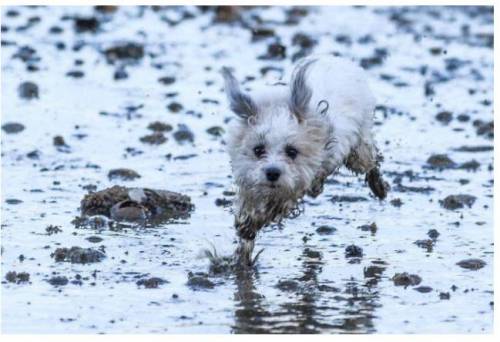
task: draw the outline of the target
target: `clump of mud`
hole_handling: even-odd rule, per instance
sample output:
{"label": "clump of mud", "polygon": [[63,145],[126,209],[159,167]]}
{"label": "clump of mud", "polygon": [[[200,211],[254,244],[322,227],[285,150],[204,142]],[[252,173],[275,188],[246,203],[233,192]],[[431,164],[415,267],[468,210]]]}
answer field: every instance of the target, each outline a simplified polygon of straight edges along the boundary
{"label": "clump of mud", "polygon": [[149,218],[160,218],[166,220],[170,219],[187,218],[194,207],[189,197],[178,193],[165,190],[158,190],[143,188],[130,188],[119,186],[113,186],[113,187],[85,195],[81,203],[81,216],[87,216],[102,215],[112,219],[131,221]]}
{"label": "clump of mud", "polygon": [[396,273],[393,277],[392,279],[394,283],[394,285],[399,286],[404,286],[405,288],[409,286],[412,286],[420,284],[422,280],[420,276],[405,272],[403,273]]}
{"label": "clump of mud", "polygon": [[445,198],[442,200],[440,200],[440,204],[446,209],[450,210],[454,210],[463,208],[466,206],[470,208],[474,203],[476,201],[476,197],[471,195],[464,194],[460,194],[458,195],[450,195]]}
{"label": "clump of mud", "polygon": [[67,262],[84,264],[91,263],[99,262],[106,257],[103,252],[90,248],[85,248],[74,246],[70,248],[57,248],[51,255],[55,260],[57,262]]}
{"label": "clump of mud", "polygon": [[457,265],[463,268],[471,270],[477,270],[483,268],[486,264],[486,262],[480,259],[464,259],[466,260],[461,260],[461,261],[457,263]]}
{"label": "clump of mud", "polygon": [[9,271],[11,272],[7,272],[5,278],[8,282],[13,283],[17,283],[17,284],[29,282],[30,276],[30,274],[26,272],[20,272],[18,273],[14,271]]}

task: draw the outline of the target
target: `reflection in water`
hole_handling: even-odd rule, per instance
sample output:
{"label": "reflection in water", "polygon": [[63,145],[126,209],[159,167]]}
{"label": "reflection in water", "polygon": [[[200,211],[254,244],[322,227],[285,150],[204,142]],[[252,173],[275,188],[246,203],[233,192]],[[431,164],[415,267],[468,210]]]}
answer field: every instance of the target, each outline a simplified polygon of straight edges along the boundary
{"label": "reflection in water", "polygon": [[378,300],[377,282],[385,268],[379,264],[364,268],[364,280],[359,280],[352,278],[345,281],[342,289],[322,283],[318,280],[318,276],[322,271],[322,254],[305,247],[302,254],[302,276],[287,282],[288,286],[284,291],[291,291],[295,294],[291,300],[276,307],[271,306],[257,290],[254,284],[259,274],[254,270],[240,271],[235,276],[236,291],[235,296],[236,306],[233,333],[372,333],[376,331],[373,322],[375,308],[379,307]]}

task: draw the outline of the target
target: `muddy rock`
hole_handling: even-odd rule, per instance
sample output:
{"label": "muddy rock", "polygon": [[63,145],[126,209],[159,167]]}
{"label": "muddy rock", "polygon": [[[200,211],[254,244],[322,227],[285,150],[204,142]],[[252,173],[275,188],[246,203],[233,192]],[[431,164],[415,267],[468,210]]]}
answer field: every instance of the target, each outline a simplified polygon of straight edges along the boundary
{"label": "muddy rock", "polygon": [[418,275],[410,274],[405,272],[403,273],[396,273],[392,278],[394,285],[399,286],[404,286],[404,287],[417,285],[421,283],[422,279]]}
{"label": "muddy rock", "polygon": [[181,194],[165,190],[156,190],[144,188],[129,188],[118,186],[113,187],[93,193],[87,194],[81,202],[81,216],[103,215],[107,217],[111,217],[111,208],[120,202],[123,206],[124,201],[129,201],[134,202],[139,206],[145,210],[148,217],[160,217],[164,219],[186,218],[194,208],[189,197]]}
{"label": "muddy rock", "polygon": [[446,209],[450,210],[454,210],[463,208],[466,206],[470,208],[474,203],[476,201],[476,197],[471,195],[464,194],[460,194],[458,195],[450,195],[440,201],[441,206]]}
{"label": "muddy rock", "polygon": [[422,293],[428,293],[432,291],[433,289],[432,287],[426,286],[420,286],[412,289],[414,289],[414,290],[419,292]]}
{"label": "muddy rock", "polygon": [[193,142],[194,140],[194,133],[184,124],[179,124],[178,126],[178,130],[173,133],[173,136],[176,141],[181,144],[187,142]]}
{"label": "muddy rock", "polygon": [[223,135],[225,132],[224,128],[223,128],[219,126],[212,126],[206,130],[207,133],[215,137],[219,137]]}
{"label": "muddy rock", "polygon": [[330,235],[334,234],[337,229],[333,227],[325,225],[321,225],[323,226],[319,226],[316,230],[316,233],[319,235]]}
{"label": "muddy rock", "polygon": [[22,132],[25,128],[25,126],[19,123],[12,122],[10,123],[6,123],[2,125],[2,130],[6,132],[8,134],[16,134]]}
{"label": "muddy rock", "polygon": [[191,289],[196,290],[201,290],[212,289],[215,287],[215,283],[214,283],[209,279],[207,274],[198,272],[196,273],[189,272],[188,276],[188,280],[187,284]]}
{"label": "muddy rock", "polygon": [[149,215],[148,209],[143,205],[135,201],[127,200],[118,203],[112,206],[110,210],[111,216],[110,214],[111,219],[118,221],[126,221],[131,222],[138,221],[142,221],[147,219]]}
{"label": "muddy rock", "polygon": [[391,205],[393,205],[393,206],[398,208],[402,206],[403,203],[401,199],[399,198],[395,198],[390,201]]}
{"label": "muddy rock", "polygon": [[430,229],[427,234],[431,239],[435,240],[439,237],[440,233],[435,229]]}
{"label": "muddy rock", "polygon": [[215,201],[215,205],[219,207],[228,207],[232,205],[232,201],[228,199],[224,198],[217,198]]}
{"label": "muddy rock", "polygon": [[278,42],[275,42],[268,45],[267,53],[259,57],[259,59],[266,60],[282,60],[286,58],[286,47]]}
{"label": "muddy rock", "polygon": [[362,225],[357,227],[357,228],[362,230],[363,231],[370,231],[373,235],[378,229],[378,228],[375,222],[372,222],[374,223]]}
{"label": "muddy rock", "polygon": [[163,133],[159,132],[155,132],[155,133],[141,137],[140,140],[141,142],[146,143],[152,145],[159,145],[164,143],[168,141],[168,138],[163,135]]}
{"label": "muddy rock", "polygon": [[359,202],[363,202],[369,200],[365,197],[359,196],[339,195],[334,195],[333,197],[332,195],[330,200],[335,203],[339,202],[354,203]]}
{"label": "muddy rock", "polygon": [[451,112],[447,111],[442,111],[435,115],[436,120],[444,124],[447,124],[451,122],[453,118],[453,114]]}
{"label": "muddy rock", "polygon": [[483,136],[487,138],[492,139],[494,138],[494,121],[485,122],[481,120],[476,120],[473,122],[473,126],[476,127],[476,134],[480,136]]}
{"label": "muddy rock", "polygon": [[137,173],[137,172],[131,169],[121,168],[117,169],[113,169],[108,172],[108,178],[111,180],[118,179],[126,181],[131,180],[142,177]]}
{"label": "muddy rock", "polygon": [[67,277],[63,276],[55,276],[51,278],[46,281],[50,282],[48,283],[54,286],[63,286],[67,285],[69,281]]}
{"label": "muddy rock", "polygon": [[450,298],[451,297],[449,292],[440,292],[439,296],[440,300],[449,300]]}
{"label": "muddy rock", "polygon": [[94,17],[78,17],[74,18],[74,28],[77,33],[82,33],[87,32],[96,33],[99,28],[99,21]]}
{"label": "muddy rock", "polygon": [[173,130],[173,127],[169,124],[158,121],[154,121],[156,122],[153,122],[148,125],[148,129],[149,129],[155,132],[168,132]]}
{"label": "muddy rock", "polygon": [[176,78],[171,76],[166,76],[158,79],[158,82],[164,85],[170,85],[176,82]]}
{"label": "muddy rock", "polygon": [[478,161],[474,159],[463,163],[457,168],[469,171],[475,171],[480,168],[480,164]]}
{"label": "muddy rock", "polygon": [[90,248],[85,248],[74,246],[70,248],[57,248],[51,255],[55,260],[57,262],[67,262],[83,264],[100,262],[106,256],[103,252]]}
{"label": "muddy rock", "polygon": [[256,27],[251,30],[252,36],[252,42],[255,42],[263,40],[267,38],[273,37],[275,36],[275,32],[273,29],[265,27]]}
{"label": "muddy rock", "polygon": [[157,288],[161,285],[168,283],[167,281],[161,278],[156,277],[152,277],[152,278],[145,279],[141,279],[135,283],[139,286],[144,286],[144,288],[150,289]]}
{"label": "muddy rock", "polygon": [[471,270],[477,270],[483,268],[486,264],[486,262],[480,259],[476,259],[472,258],[473,259],[465,259],[458,262],[457,265],[463,268]]}
{"label": "muddy rock", "polygon": [[141,60],[144,56],[144,47],[142,44],[131,42],[127,42],[125,43],[121,43],[117,45],[107,48],[104,52],[106,59],[109,64],[114,64],[117,62],[124,62],[135,63]]}
{"label": "muddy rock", "polygon": [[429,252],[431,252],[433,248],[435,242],[431,239],[421,239],[423,240],[418,240],[414,242],[414,244],[421,248],[423,248],[427,250]]}
{"label": "muddy rock", "polygon": [[18,88],[18,93],[21,98],[29,100],[39,98],[39,90],[38,85],[33,82],[27,81],[22,83],[21,83]]}
{"label": "muddy rock", "polygon": [[435,154],[431,156],[430,156],[427,161],[427,166],[428,168],[441,170],[454,168],[456,167],[456,163],[452,160],[445,154]]}
{"label": "muddy rock", "polygon": [[362,257],[363,255],[363,251],[361,247],[354,245],[350,245],[345,248],[345,257],[347,258]]}
{"label": "muddy rock", "polygon": [[365,278],[380,278],[380,277],[385,270],[387,268],[380,266],[375,265],[371,265],[369,266],[364,268],[363,272]]}
{"label": "muddy rock", "polygon": [[18,273],[14,271],[9,271],[11,272],[7,272],[5,278],[8,282],[20,284],[21,283],[29,282],[30,276],[30,274],[26,272],[20,272]]}

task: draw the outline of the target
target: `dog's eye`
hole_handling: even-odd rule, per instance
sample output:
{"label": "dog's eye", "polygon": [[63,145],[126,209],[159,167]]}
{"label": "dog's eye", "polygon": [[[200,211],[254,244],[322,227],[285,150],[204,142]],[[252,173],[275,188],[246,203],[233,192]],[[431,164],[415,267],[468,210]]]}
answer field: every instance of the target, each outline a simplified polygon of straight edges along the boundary
{"label": "dog's eye", "polygon": [[297,157],[298,153],[299,153],[297,149],[291,146],[287,146],[285,149],[285,154],[286,152],[287,156],[293,160]]}
{"label": "dog's eye", "polygon": [[261,158],[265,153],[265,149],[264,145],[257,145],[253,150],[256,157]]}

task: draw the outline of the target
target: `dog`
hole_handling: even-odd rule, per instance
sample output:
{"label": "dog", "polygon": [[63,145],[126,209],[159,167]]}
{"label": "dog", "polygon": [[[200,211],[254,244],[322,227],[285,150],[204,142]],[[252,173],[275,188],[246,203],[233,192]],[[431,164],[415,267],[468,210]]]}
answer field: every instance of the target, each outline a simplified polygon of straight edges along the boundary
{"label": "dog", "polygon": [[227,144],[234,178],[238,191],[235,206],[235,225],[240,242],[236,253],[239,265],[253,265],[252,255],[256,233],[266,225],[279,222],[297,213],[298,204],[305,195],[316,197],[322,192],[325,179],[343,166],[357,174],[366,174],[365,179],[374,195],[380,199],[385,199],[390,186],[382,178],[379,167],[383,159],[376,146],[372,131],[375,99],[368,85],[364,70],[349,60],[328,55],[313,55],[299,61],[295,67],[289,83],[278,83],[272,86],[267,86],[252,94],[242,91],[237,80],[228,68],[222,69],[225,90],[231,111],[238,117],[230,125]]}

